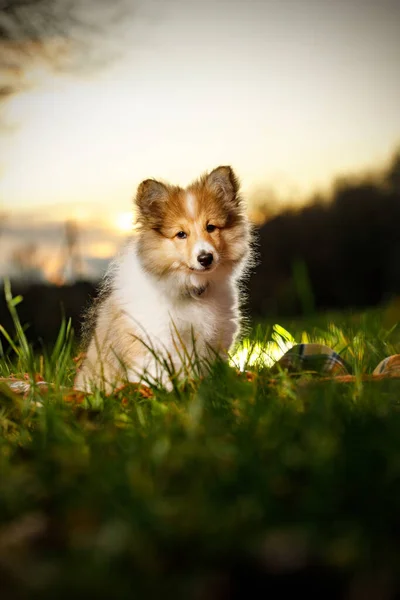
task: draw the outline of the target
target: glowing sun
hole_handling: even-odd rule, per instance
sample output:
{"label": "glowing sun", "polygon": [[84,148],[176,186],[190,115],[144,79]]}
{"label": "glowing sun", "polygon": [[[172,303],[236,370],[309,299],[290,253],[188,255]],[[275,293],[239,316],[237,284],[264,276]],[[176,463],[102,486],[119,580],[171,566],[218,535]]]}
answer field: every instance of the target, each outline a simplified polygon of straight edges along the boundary
{"label": "glowing sun", "polygon": [[130,232],[132,230],[133,226],[133,215],[131,211],[126,211],[128,212],[122,212],[117,214],[115,221],[116,226],[118,230],[124,233]]}

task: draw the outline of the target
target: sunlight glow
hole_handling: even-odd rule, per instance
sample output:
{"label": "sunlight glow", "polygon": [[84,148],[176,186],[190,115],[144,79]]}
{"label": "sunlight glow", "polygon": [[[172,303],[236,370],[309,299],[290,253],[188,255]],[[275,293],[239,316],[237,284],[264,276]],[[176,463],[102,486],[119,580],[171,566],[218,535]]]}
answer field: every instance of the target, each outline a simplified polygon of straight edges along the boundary
{"label": "sunlight glow", "polygon": [[91,256],[96,258],[100,258],[107,259],[113,256],[117,251],[117,246],[113,242],[103,241],[97,241],[99,242],[94,242],[89,245],[88,250]]}
{"label": "sunlight glow", "polygon": [[243,341],[230,358],[230,365],[235,367],[242,371],[250,367],[257,367],[261,368],[265,367],[270,368],[289,350],[294,346],[296,342],[289,332],[276,323],[273,327],[272,340],[265,343],[255,342],[247,338]]}
{"label": "sunlight glow", "polygon": [[118,230],[124,233],[127,233],[131,231],[133,227],[133,216],[131,211],[126,211],[118,214],[115,220],[115,223]]}

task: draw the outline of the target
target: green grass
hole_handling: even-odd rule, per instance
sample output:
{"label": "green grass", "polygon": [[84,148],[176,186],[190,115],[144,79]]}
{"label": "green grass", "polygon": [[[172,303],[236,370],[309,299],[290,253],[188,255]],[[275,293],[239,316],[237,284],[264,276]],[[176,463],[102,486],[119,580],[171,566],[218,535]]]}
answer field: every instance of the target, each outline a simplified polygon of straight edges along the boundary
{"label": "green grass", "polygon": [[[310,597],[341,597],[339,592],[353,593],[352,598],[392,598],[399,584],[398,568],[400,557],[400,379],[366,384],[358,376],[353,384],[308,382],[279,373],[273,376],[261,361],[254,366],[257,376],[252,382],[225,363],[216,362],[209,377],[177,387],[171,394],[158,389],[153,398],[144,399],[134,393],[108,398],[98,394],[81,405],[65,402],[60,386],[72,384],[74,369],[72,358],[76,350],[69,325],[63,324],[54,350],[33,354],[17,316],[18,301],[6,290],[16,329],[10,336],[11,348],[0,360],[0,375],[40,373],[56,387],[43,397],[35,389],[27,400],[0,388],[0,576],[3,598],[109,597],[159,598],[188,598],[267,597],[247,594],[250,585],[262,585],[265,593],[284,589],[291,582]],[[296,341],[322,341],[344,355],[356,375],[371,371],[382,358],[400,351],[394,308],[353,315],[318,316],[305,322],[282,322]],[[254,331],[251,338],[271,351],[283,340],[265,323]],[[362,595],[376,589],[379,595]]]}

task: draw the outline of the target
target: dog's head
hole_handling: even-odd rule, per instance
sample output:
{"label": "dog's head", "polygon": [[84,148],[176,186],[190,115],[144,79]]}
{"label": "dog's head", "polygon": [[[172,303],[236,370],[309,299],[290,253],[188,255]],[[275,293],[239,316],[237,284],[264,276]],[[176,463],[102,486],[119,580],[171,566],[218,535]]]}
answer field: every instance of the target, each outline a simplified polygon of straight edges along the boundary
{"label": "dog's head", "polygon": [[198,276],[206,281],[219,271],[235,269],[247,256],[249,245],[249,224],[239,192],[238,181],[232,169],[227,166],[221,166],[201,178],[184,189],[152,180],[143,181],[139,186],[135,201],[136,205],[140,256],[145,268],[159,276],[178,272],[183,276]]}

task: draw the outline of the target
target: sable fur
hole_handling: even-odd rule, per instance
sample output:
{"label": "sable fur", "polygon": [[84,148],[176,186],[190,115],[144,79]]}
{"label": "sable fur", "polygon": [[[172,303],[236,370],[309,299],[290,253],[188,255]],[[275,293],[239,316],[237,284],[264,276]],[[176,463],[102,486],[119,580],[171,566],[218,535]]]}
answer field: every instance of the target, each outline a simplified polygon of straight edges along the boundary
{"label": "sable fur", "polygon": [[[110,267],[97,300],[90,309],[87,321],[92,325],[92,333],[86,341],[87,350],[85,359],[75,381],[75,388],[89,392],[94,386],[108,392],[127,381],[158,381],[171,388],[169,372],[154,356],[164,357],[179,377],[190,374],[194,353],[206,369],[207,362],[215,353],[226,356],[238,332],[240,319],[239,304],[239,282],[246,270],[250,255],[250,227],[239,191],[238,180],[230,167],[224,165],[203,176],[185,189],[150,179],[142,182],[138,188],[135,200],[137,218],[135,234]],[[200,258],[205,255],[213,257],[211,265],[203,265]]]}

